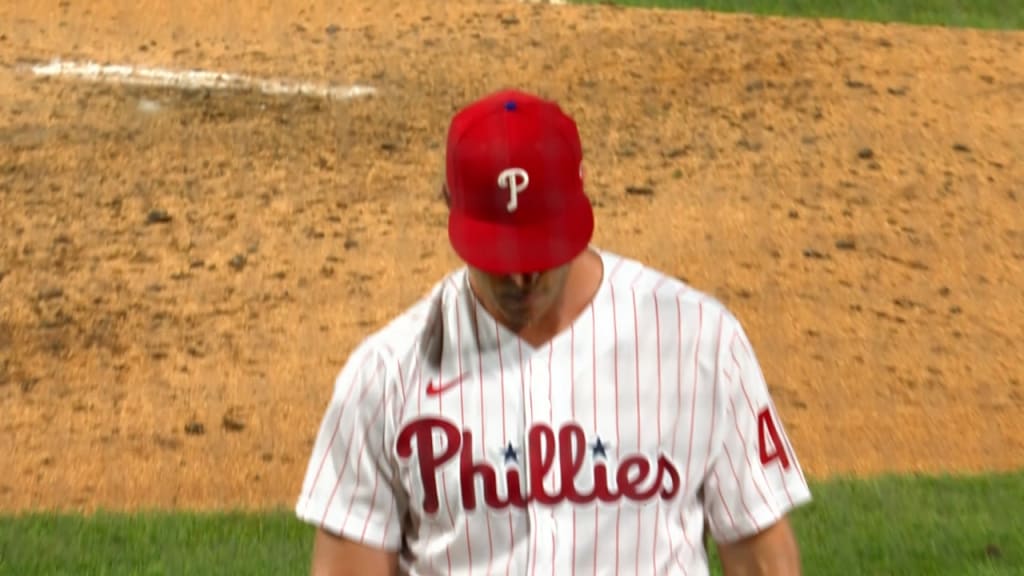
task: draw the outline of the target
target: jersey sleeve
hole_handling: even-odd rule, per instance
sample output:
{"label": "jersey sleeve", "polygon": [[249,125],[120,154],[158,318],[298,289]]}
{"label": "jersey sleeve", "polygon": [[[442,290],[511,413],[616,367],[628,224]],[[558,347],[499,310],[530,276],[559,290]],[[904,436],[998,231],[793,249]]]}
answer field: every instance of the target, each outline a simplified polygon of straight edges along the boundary
{"label": "jersey sleeve", "polygon": [[717,410],[714,437],[719,440],[704,480],[704,505],[711,536],[719,543],[731,542],[764,530],[782,518],[791,510],[810,501],[811,495],[800,465],[777,412],[753,348],[743,328],[735,317],[727,313],[723,317],[718,360]]}
{"label": "jersey sleeve", "polygon": [[394,464],[389,448],[389,402],[396,389],[392,384],[388,362],[382,355],[364,346],[352,354],[336,378],[332,395],[319,425],[295,511],[300,520],[362,544],[394,551],[400,547],[401,539],[400,527],[402,500],[399,493]]}

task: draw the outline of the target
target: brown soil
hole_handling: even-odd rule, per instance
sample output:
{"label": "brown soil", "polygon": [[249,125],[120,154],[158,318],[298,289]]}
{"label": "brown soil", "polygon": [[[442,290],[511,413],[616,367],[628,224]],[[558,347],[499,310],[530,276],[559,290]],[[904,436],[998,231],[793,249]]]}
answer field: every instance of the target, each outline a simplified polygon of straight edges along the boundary
{"label": "brown soil", "polygon": [[[509,2],[368,1],[287,3],[180,0],[170,8],[147,2],[95,0],[88,2],[5,2],[0,8],[0,278],[0,509],[69,508],[292,506],[334,375],[358,340],[416,299],[456,261],[445,241],[443,208],[436,199],[447,119],[455,107],[491,89],[513,84],[561,100],[580,122],[598,220],[597,244],[676,274],[725,301],[747,326],[808,475],[1000,470],[1023,467],[1024,186],[1024,34],[566,6],[532,6]],[[34,79],[17,67],[57,56],[117,63],[221,69],[260,75],[375,85],[379,95],[344,102],[223,92],[199,93]],[[159,113],[140,112],[142,98],[160,103]]]}

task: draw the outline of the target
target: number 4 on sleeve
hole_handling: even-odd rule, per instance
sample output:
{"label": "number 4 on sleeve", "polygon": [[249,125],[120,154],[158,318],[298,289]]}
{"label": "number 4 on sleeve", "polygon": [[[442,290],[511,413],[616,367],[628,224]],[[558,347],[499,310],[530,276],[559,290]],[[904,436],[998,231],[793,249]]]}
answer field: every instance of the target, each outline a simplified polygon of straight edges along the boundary
{"label": "number 4 on sleeve", "polygon": [[785,445],[780,437],[774,417],[770,409],[766,407],[758,413],[758,438],[760,459],[763,466],[767,466],[777,459],[784,470],[789,470],[791,463]]}

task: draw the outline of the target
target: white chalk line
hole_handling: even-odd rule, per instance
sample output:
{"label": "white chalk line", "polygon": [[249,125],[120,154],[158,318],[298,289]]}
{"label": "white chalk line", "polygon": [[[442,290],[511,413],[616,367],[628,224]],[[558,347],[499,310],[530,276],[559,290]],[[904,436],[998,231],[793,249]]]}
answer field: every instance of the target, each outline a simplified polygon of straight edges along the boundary
{"label": "white chalk line", "polygon": [[285,80],[262,78],[239,74],[196,69],[182,70],[89,62],[78,62],[55,59],[48,63],[31,66],[31,71],[38,77],[69,77],[87,81],[155,87],[166,87],[187,90],[209,89],[214,90],[256,90],[269,95],[304,95],[329,99],[346,100],[377,93],[373,87],[360,85],[334,85],[304,82],[290,82]]}

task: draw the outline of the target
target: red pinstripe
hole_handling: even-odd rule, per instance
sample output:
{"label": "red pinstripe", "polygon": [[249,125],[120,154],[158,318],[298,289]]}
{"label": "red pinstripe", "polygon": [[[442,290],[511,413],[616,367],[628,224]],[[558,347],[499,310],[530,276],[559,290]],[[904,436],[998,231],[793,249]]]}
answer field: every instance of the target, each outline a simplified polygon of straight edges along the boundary
{"label": "red pinstripe", "polygon": [[718,327],[718,332],[716,349],[715,354],[715,368],[714,372],[711,417],[710,429],[708,444],[707,456],[705,462],[704,475],[707,474],[712,448],[712,441],[714,437],[715,423],[717,407],[719,382],[718,382],[720,351],[722,338],[721,337],[723,326],[723,319],[720,311]]}
{"label": "red pinstripe", "polygon": [[614,363],[614,379],[616,428],[616,456],[619,457],[620,427],[619,390],[618,367],[619,364],[617,320],[616,303],[614,287],[612,286],[610,290],[612,306]]}
{"label": "red pinstripe", "polygon": [[[347,469],[353,444],[349,443],[344,456],[342,468],[337,477],[334,485],[325,505],[321,521],[321,527],[326,526],[326,520],[330,510],[332,502],[340,485],[341,479]],[[365,382],[356,404],[360,404],[365,397],[366,392],[370,389],[382,363],[378,361],[378,366],[369,382]],[[357,424],[353,424],[354,431]]]}
{"label": "red pinstripe", "polygon": [[636,414],[637,432],[637,444],[638,452],[641,448],[642,443],[641,436],[641,413],[640,408],[641,404],[640,387],[640,366],[638,316],[636,304],[636,294],[635,287],[644,273],[644,269],[642,266],[637,274],[630,283],[630,289],[632,305],[634,334],[634,359]]}
{"label": "red pinstripe", "polygon": [[[444,493],[445,506],[448,513],[453,531],[455,522],[450,503],[447,488],[446,474],[442,469],[441,476],[441,480]],[[453,568],[451,554],[451,547],[447,546],[445,552],[449,576],[452,574]]]}
{"label": "red pinstripe", "polygon": [[[480,425],[481,429],[480,440],[482,453],[486,456],[487,452],[486,418],[485,403],[484,401],[486,394],[484,387],[484,371],[480,341],[479,320],[477,307],[474,305],[472,311],[472,316],[475,342],[477,342],[477,371],[479,378],[479,384],[480,388],[478,394],[480,401]],[[489,555],[487,569],[487,573],[490,574],[492,570],[494,555],[494,548],[491,521],[489,513],[486,519],[488,530]]]}
{"label": "red pinstripe", "polygon": [[[403,421],[408,415],[408,411],[411,407],[410,399],[413,395],[418,398],[423,395],[417,393],[418,391],[415,387],[419,377],[417,370],[421,370],[422,366],[422,362],[416,361],[416,368],[409,376],[408,380],[403,388],[410,388],[403,396],[403,399],[398,409],[398,421]],[[402,361],[397,360],[400,367]]]}
{"label": "red pinstripe", "polygon": [[[384,532],[381,539],[382,542],[386,542],[391,525],[391,520],[394,514],[395,508],[396,507],[394,498],[389,498],[389,511],[385,521],[385,525]],[[366,531],[369,524],[367,523],[361,536],[360,543],[366,543]]]}
{"label": "red pinstripe", "polygon": [[[796,463],[796,459],[794,451],[787,435],[783,429],[779,429],[779,434],[780,438],[785,445],[785,448],[790,457],[791,462]],[[768,404],[773,415],[778,419],[778,412],[773,402],[770,398]],[[802,482],[805,482],[802,469],[794,465],[800,477]],[[786,489],[788,496],[788,486],[785,481],[785,477],[782,471],[781,467],[779,467],[780,474],[783,478],[783,484]],[[790,503],[793,504],[792,498],[790,498]]]}
{"label": "red pinstripe", "polygon": [[[370,509],[365,522],[360,538],[360,542],[365,542],[366,534],[369,525],[369,521],[372,516],[376,503],[377,494],[379,486],[380,473],[377,471],[374,476],[374,486],[370,501]],[[399,377],[399,388],[404,391],[405,384],[400,361],[396,361],[396,366]],[[388,516],[388,520],[385,524],[384,538],[386,541],[386,535],[388,531],[390,519],[394,506],[394,499],[391,499],[391,505]],[[387,454],[387,441],[384,434],[382,435],[381,450],[381,454]],[[385,388],[383,401],[386,405],[387,388]],[[389,353],[393,356],[395,355],[389,349]]]}
{"label": "red pinstripe", "polygon": [[734,347],[735,340],[737,336],[733,335],[733,340],[730,344],[729,350],[739,377],[741,389],[742,391],[748,407],[752,414],[756,417],[757,412],[752,402],[742,377],[743,369],[735,354]]}
{"label": "red pinstripe", "polygon": [[[782,486],[790,505],[793,505],[793,499],[789,490],[788,483],[785,478],[785,473],[781,465],[775,466],[778,471]],[[786,440],[784,432],[779,431],[780,438],[785,446],[776,447],[777,450],[785,450],[789,452],[790,450],[787,440]]]}
{"label": "red pinstripe", "polygon": [[496,346],[498,355],[500,376],[500,383],[502,394],[501,402],[502,412],[502,429],[503,445],[507,446],[508,440],[507,433],[506,412],[505,397],[506,399],[505,382],[505,374],[499,325],[495,321],[495,326]]}
{"label": "red pinstripe", "polygon": [[[423,366],[425,363],[425,359],[419,358],[417,366],[417,373],[416,377],[417,385],[417,391],[416,395],[417,401],[417,415],[422,415],[422,403],[424,396],[423,377]],[[436,332],[431,336],[426,349],[429,350],[432,348],[436,334]]]}
{"label": "red pinstripe", "polygon": [[[389,506],[389,510],[385,522],[384,531],[381,540],[386,542],[391,525],[391,520],[395,510],[395,498],[388,498]],[[406,393],[405,388],[406,384],[402,367],[400,360],[396,359],[396,366],[399,379],[399,387],[402,392],[402,403],[404,407],[406,400]],[[386,455],[388,447],[386,439],[382,439],[381,453]],[[368,520],[364,527],[361,537],[361,542],[365,543],[366,539],[366,532],[369,525]],[[377,484],[375,480],[374,494],[376,494]],[[392,357],[396,356],[391,351]]]}
{"label": "red pinstripe", "polygon": [[[417,383],[417,413],[420,417],[423,413],[422,408],[422,401],[424,396],[423,375],[423,369],[426,359],[420,358],[418,362],[416,379]],[[435,325],[430,327],[430,332],[431,336],[425,349],[431,351],[435,339],[441,330],[442,326]],[[428,522],[427,541],[431,541],[434,531],[434,524]],[[435,569],[433,556],[428,556],[427,562],[432,572]],[[443,322],[443,318],[440,314],[436,320],[439,325]]]}
{"label": "red pinstripe", "polygon": [[400,359],[396,359],[396,364],[398,368],[399,379],[402,383],[400,386],[402,394],[402,398],[398,408],[398,414],[404,415],[408,401],[408,396],[410,391],[405,389],[411,385],[407,381],[406,383],[403,372],[402,363]]}
{"label": "red pinstripe", "polygon": [[[441,469],[441,483],[444,495],[445,506],[453,531],[455,524],[454,515],[451,508],[451,504],[447,488],[446,471]],[[445,341],[442,335],[441,345],[442,349],[440,354],[439,371],[437,377],[440,381],[444,379],[444,364],[443,360],[445,356],[443,349]],[[449,576],[451,575],[453,570],[451,554],[451,547],[447,546],[445,551],[448,571]],[[438,394],[438,415],[443,417],[444,415],[442,396]]]}
{"label": "red pinstripe", "polygon": [[[455,301],[456,323],[456,354],[458,362],[458,373],[460,378],[465,373],[463,369],[462,358],[462,354],[463,350],[461,336],[461,324],[460,301],[456,296]],[[468,515],[463,515],[466,532],[466,542],[467,552],[468,570],[472,573],[473,559],[472,540],[469,536],[471,532]],[[465,401],[464,386],[458,386],[460,398],[460,418],[461,428],[465,430]],[[490,519],[490,515],[485,515],[487,522],[489,541],[491,533]],[[483,420],[483,414],[481,414],[481,423]]]}
{"label": "red pinstripe", "polygon": [[[617,317],[616,303],[614,289],[614,285],[609,285],[612,305],[613,325],[614,351],[614,364],[616,431],[616,438],[615,451],[617,460],[621,457],[620,450],[621,439],[620,430],[620,420],[621,410],[619,404],[620,399],[619,392],[619,363]],[[620,555],[621,547],[620,542],[621,520],[621,507],[617,507],[616,514],[615,557],[615,573],[618,574],[620,570]],[[620,260],[612,274],[613,277],[618,271],[619,267],[625,260]]]}
{"label": "red pinstripe", "polygon": [[[791,460],[795,460],[794,452],[788,438],[788,436],[780,431],[780,436],[786,445],[786,449],[790,456]],[[743,338],[739,338],[738,341],[744,352],[748,356],[747,360],[750,361],[754,356],[752,351],[748,348],[747,344]],[[772,399],[768,397],[768,404],[773,414],[777,416],[778,412]],[[802,469],[798,467],[795,467],[801,479],[801,482],[806,483]],[[788,497],[788,487],[784,480],[783,484],[786,488]],[[790,504],[793,504],[792,498],[790,498]]]}
{"label": "red pinstripe", "polygon": [[[506,423],[507,415],[505,405],[505,379],[502,348],[499,327],[496,321],[495,325],[496,350],[498,355],[499,367],[499,374],[501,391],[502,433],[503,445],[507,445],[508,440]],[[514,529],[511,509],[508,513],[509,539],[509,548],[510,552],[514,546]],[[506,563],[506,574],[509,574],[512,557],[510,553],[507,558]]]}
{"label": "red pinstripe", "polygon": [[[637,452],[640,453],[642,449],[641,412],[641,393],[639,337],[639,322],[636,304],[636,290],[631,288],[631,293],[633,313],[634,341],[634,363],[636,398]],[[635,547],[634,574],[639,574],[641,540],[642,536],[642,508],[637,508],[637,541]]]}
{"label": "red pinstripe", "polygon": [[[739,423],[739,417],[735,407],[735,403],[730,397],[730,404],[733,413],[735,430],[743,446],[748,446],[747,442]],[[766,506],[771,510],[772,514],[775,515],[775,510],[762,490],[760,485],[756,481],[752,481],[754,485]],[[742,450],[748,468],[753,472],[755,467],[750,459],[750,454],[748,450]],[[758,466],[766,485],[771,485],[768,481],[766,473],[763,466]],[[727,376],[727,382],[732,383]]]}
{"label": "red pinstripe", "polygon": [[[524,401],[527,396],[527,388],[525,384],[525,368],[523,364],[522,340],[517,338],[518,353],[520,368],[521,388]],[[533,542],[532,549],[532,572],[536,574],[536,556],[538,536],[536,529],[532,530],[532,538]],[[532,389],[532,380],[529,389],[529,399],[531,416],[535,417]],[[533,519],[532,523],[534,527],[538,524],[537,520],[536,509],[530,505],[528,510]]]}
{"label": "red pinstripe", "polygon": [[[704,476],[707,475],[712,448],[712,441],[714,437],[715,424],[717,407],[719,382],[718,383],[719,365],[719,361],[721,354],[721,350],[723,322],[723,316],[720,311],[715,354],[715,365],[712,394],[711,421],[709,428],[709,434],[707,455],[705,459]],[[731,513],[728,509],[721,492],[720,482],[718,479],[717,472],[714,472],[718,489],[718,494],[730,517],[730,521],[732,521]]]}
{"label": "red pinstripe", "polygon": [[747,503],[742,484],[738,475],[732,458],[728,448],[728,444],[724,444],[723,448],[732,474],[737,486],[741,504],[748,518],[753,525],[759,529],[758,524]]}
{"label": "red pinstripe", "polygon": [[[496,348],[498,353],[500,376],[500,383],[502,395],[501,408],[502,406],[502,428],[503,446],[507,446],[509,441],[507,434],[507,417],[505,401],[506,396],[505,385],[505,374],[500,333],[500,328],[497,322],[495,321]],[[509,552],[506,563],[506,575],[510,574],[510,570],[514,547],[515,542],[513,518],[511,508],[508,513],[509,529]]]}
{"label": "red pinstripe", "polygon": [[726,512],[731,528],[735,534],[737,531],[735,521],[731,511],[723,495],[721,487],[721,481],[716,470],[712,472],[714,477],[718,495],[721,503]]}
{"label": "red pinstripe", "polygon": [[[330,439],[319,464],[315,475],[313,481],[307,494],[307,498],[311,498],[319,481],[320,475],[333,447],[335,441],[347,406],[355,387],[353,384],[363,372],[372,357],[368,355],[357,370],[352,380],[348,384],[349,388],[339,410],[339,414]],[[376,370],[373,377],[376,378]]]}
{"label": "red pinstripe", "polygon": [[[662,407],[662,371],[661,348],[661,328],[658,291],[661,281],[653,288],[653,297],[656,341],[656,355],[657,383],[658,383],[656,404],[658,445],[660,450],[662,444],[662,425],[661,421]],[[658,531],[661,514],[660,508],[661,502],[657,500],[655,510],[654,533],[652,540],[653,544],[652,557],[652,573],[657,574],[658,570]]]}
{"label": "red pinstripe", "polygon": [[[592,331],[592,387],[593,423],[594,428],[597,429],[598,413],[597,365],[596,342],[596,320],[595,309],[591,305]],[[599,508],[595,503],[594,514],[594,542],[598,542],[599,528]],[[598,559],[597,555],[598,547],[594,545],[593,550],[593,560],[592,565],[594,576],[597,574]]]}
{"label": "red pinstripe", "polygon": [[[734,334],[733,341],[730,346],[730,353],[736,366],[737,370],[738,379],[749,409],[754,420],[757,421],[757,412],[751,400],[743,378],[743,368],[736,357],[734,349],[735,343],[739,337],[738,333]],[[781,467],[778,467],[783,489],[791,506],[794,503],[789,489],[788,484],[785,480],[784,473]],[[787,446],[781,446],[776,449],[788,451]],[[750,361],[750,355],[746,360]],[[763,474],[764,472],[763,467],[761,467]]]}
{"label": "red pinstripe", "polygon": [[390,358],[395,360],[395,364],[397,368],[397,372],[399,376],[399,390],[402,396],[403,405],[406,398],[406,393],[401,363],[391,346],[385,343],[382,346]]}
{"label": "red pinstripe", "polygon": [[[575,331],[574,324],[570,326],[570,370],[571,418],[574,422],[576,418],[575,371]],[[575,576],[576,572],[577,555],[575,554],[576,548],[576,536],[577,526],[576,507],[572,507],[572,543],[571,550],[573,551],[572,558],[572,575]],[[585,451],[585,446],[579,448]],[[594,304],[591,303],[591,311]]]}
{"label": "red pinstripe", "polygon": [[[361,481],[361,472],[363,460],[366,450],[367,442],[365,436],[356,458],[356,470],[355,474],[356,482],[352,493],[358,494]],[[367,427],[372,428],[382,413],[386,398],[386,394],[383,394],[377,406],[374,410],[373,415]],[[347,525],[355,498],[351,498],[343,520],[341,526],[342,531]],[[334,491],[336,491],[340,486],[344,476],[344,469],[337,479]],[[371,499],[371,515],[372,511],[373,502]],[[376,473],[375,479],[379,477],[379,473]],[[375,499],[376,487],[373,494]]]}
{"label": "red pinstripe", "polygon": [[[616,427],[616,436],[615,451],[617,460],[620,456],[620,447],[621,440],[619,424],[620,423],[619,388],[618,367],[619,363],[618,342],[617,317],[615,294],[614,286],[611,284],[610,289],[612,308],[614,355],[614,379]],[[616,514],[615,555],[615,573],[619,574],[621,548],[620,541],[621,515],[621,507],[617,507]]]}
{"label": "red pinstripe", "polygon": [[[757,413],[754,409],[747,393],[745,384],[742,375],[741,369],[738,368],[740,386],[747,398],[747,403],[755,422],[757,421]],[[782,485],[791,506],[793,504],[793,500],[786,481],[785,483],[784,474],[780,466],[779,468],[779,472],[782,479]],[[780,450],[787,450],[785,446],[775,447]],[[764,472],[763,467],[761,467],[763,474]],[[782,434],[780,431],[780,437]],[[766,483],[767,479],[765,475]]]}
{"label": "red pinstripe", "polygon": [[[553,356],[553,340],[549,345],[548,371],[549,381],[548,401],[549,411],[549,424],[553,425],[554,421],[552,396],[553,382],[552,366]],[[552,557],[551,574],[555,574],[556,561],[557,555],[557,548],[554,534],[552,532],[551,553]],[[564,482],[564,478],[560,481]]]}
{"label": "red pinstripe", "polygon": [[[688,494],[693,452],[697,395],[699,378],[699,363],[701,338],[703,333],[703,302],[698,302],[698,314],[696,335],[694,339],[693,378],[691,389],[690,412],[690,423],[688,437],[687,460],[685,476],[682,494]],[[684,336],[681,303],[680,299],[689,289],[685,289],[676,295],[677,322],[678,334],[677,395],[677,414],[682,413],[682,365]],[[686,522],[681,509],[680,514],[680,524],[684,539],[692,555],[696,555],[696,549],[685,529]],[[673,432],[673,453],[676,452],[678,417]],[[678,566],[686,573],[685,563],[680,562],[677,552],[675,559]]]}

